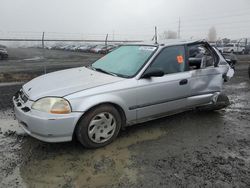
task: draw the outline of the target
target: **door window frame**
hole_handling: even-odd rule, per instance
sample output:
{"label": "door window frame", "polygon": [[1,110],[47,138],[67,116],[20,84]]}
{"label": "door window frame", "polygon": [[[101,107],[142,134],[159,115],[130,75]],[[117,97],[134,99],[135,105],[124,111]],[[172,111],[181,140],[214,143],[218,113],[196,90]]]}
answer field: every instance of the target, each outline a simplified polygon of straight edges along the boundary
{"label": "door window frame", "polygon": [[[219,56],[213,48],[214,47],[211,47],[208,43],[204,42],[197,42],[193,43],[184,45],[186,46],[186,55],[187,53],[186,57],[187,61],[186,65],[189,72],[190,71],[204,69],[210,68],[213,67],[218,67],[220,58],[219,57]],[[189,58],[189,47],[193,45],[203,45],[211,54],[214,60],[214,65],[212,66],[208,66],[203,68],[195,69],[190,69]]]}
{"label": "door window frame", "polygon": [[189,71],[189,68],[187,62],[188,64],[187,53],[187,49],[186,51],[187,44],[176,44],[178,45],[174,45],[163,47],[152,60],[150,63],[141,75],[140,79],[142,79],[143,74],[148,70],[158,57],[166,48],[175,47],[181,46],[184,47],[184,56],[185,54],[184,63],[184,71],[180,72],[166,74],[165,73],[163,77],[169,75],[178,74]]}

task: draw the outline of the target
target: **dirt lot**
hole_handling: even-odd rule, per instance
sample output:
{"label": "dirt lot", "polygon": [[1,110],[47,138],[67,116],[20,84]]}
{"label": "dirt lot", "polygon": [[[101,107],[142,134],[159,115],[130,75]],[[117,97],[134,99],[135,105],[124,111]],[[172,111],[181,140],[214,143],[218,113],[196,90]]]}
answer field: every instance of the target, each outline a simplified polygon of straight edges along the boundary
{"label": "dirt lot", "polygon": [[45,50],[33,48],[25,48],[13,49],[9,48],[8,51],[9,55],[9,59],[0,61],[0,82],[5,82],[25,80],[26,81],[31,79],[32,77],[37,76],[42,74],[54,71],[74,67],[85,66],[103,56],[99,54],[94,54],[75,52],[71,52],[55,50]]}
{"label": "dirt lot", "polygon": [[[192,111],[131,127],[122,132],[115,142],[101,149],[89,150],[82,148],[80,144],[76,142],[52,144],[44,143],[27,136],[18,126],[12,112],[10,99],[14,92],[21,87],[20,83],[0,83],[0,187],[122,187],[250,187],[250,81],[247,74],[247,68],[250,63],[250,56],[239,56],[240,61],[236,66],[236,75],[230,82],[224,85],[224,92],[229,96],[231,104],[227,109],[216,112],[200,112]],[[37,49],[11,49],[12,59],[8,61],[0,62],[0,73],[6,73],[10,72],[17,73],[29,72],[31,78],[33,67],[38,74],[42,73],[43,62],[38,54],[45,53],[49,70],[85,65],[100,57],[88,54],[52,51],[41,52]]]}

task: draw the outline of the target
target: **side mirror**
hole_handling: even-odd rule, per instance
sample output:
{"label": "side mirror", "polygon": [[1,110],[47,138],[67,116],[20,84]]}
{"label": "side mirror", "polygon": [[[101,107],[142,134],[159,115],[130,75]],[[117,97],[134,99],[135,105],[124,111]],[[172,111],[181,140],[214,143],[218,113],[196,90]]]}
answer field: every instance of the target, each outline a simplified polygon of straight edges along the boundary
{"label": "side mirror", "polygon": [[141,78],[145,78],[156,77],[160,77],[164,76],[164,71],[163,70],[159,68],[155,68],[149,67],[144,73]]}
{"label": "side mirror", "polygon": [[225,59],[227,63],[231,64],[230,63],[232,62],[231,59]]}

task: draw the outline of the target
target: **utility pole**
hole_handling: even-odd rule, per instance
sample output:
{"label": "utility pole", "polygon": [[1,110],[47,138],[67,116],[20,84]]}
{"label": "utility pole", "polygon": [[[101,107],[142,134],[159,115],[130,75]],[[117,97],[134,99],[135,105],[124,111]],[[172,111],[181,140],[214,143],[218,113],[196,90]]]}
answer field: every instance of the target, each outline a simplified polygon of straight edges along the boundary
{"label": "utility pole", "polygon": [[178,39],[180,39],[180,27],[181,23],[180,18],[179,16],[178,27]]}
{"label": "utility pole", "polygon": [[158,44],[157,39],[157,27],[155,25],[155,37],[154,35],[155,40],[155,44]]}
{"label": "utility pole", "polygon": [[108,35],[107,33],[105,40],[105,46],[107,46]]}
{"label": "utility pole", "polygon": [[44,38],[45,32],[43,32],[42,35],[42,48],[44,48]]}
{"label": "utility pole", "polygon": [[[43,59],[45,59],[45,50],[44,46],[45,48],[44,44],[44,40],[45,32],[43,32],[42,37],[42,50],[43,54],[42,52],[43,56]],[[46,74],[47,73],[46,60],[44,63],[44,74]]]}

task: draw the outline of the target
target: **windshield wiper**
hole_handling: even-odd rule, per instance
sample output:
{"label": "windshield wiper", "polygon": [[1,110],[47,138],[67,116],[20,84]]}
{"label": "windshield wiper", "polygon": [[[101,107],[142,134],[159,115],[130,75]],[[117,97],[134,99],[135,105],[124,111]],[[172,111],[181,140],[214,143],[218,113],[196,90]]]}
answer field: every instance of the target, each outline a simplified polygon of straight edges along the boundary
{"label": "windshield wiper", "polygon": [[96,68],[92,66],[90,66],[90,68],[96,71],[100,72],[114,76],[117,76],[117,74],[106,71],[100,68]]}
{"label": "windshield wiper", "polygon": [[129,76],[116,73],[109,72],[104,70],[100,68],[96,68],[90,65],[91,66],[86,67],[92,69],[93,70],[101,72],[112,75],[117,77],[128,78],[129,78]]}

